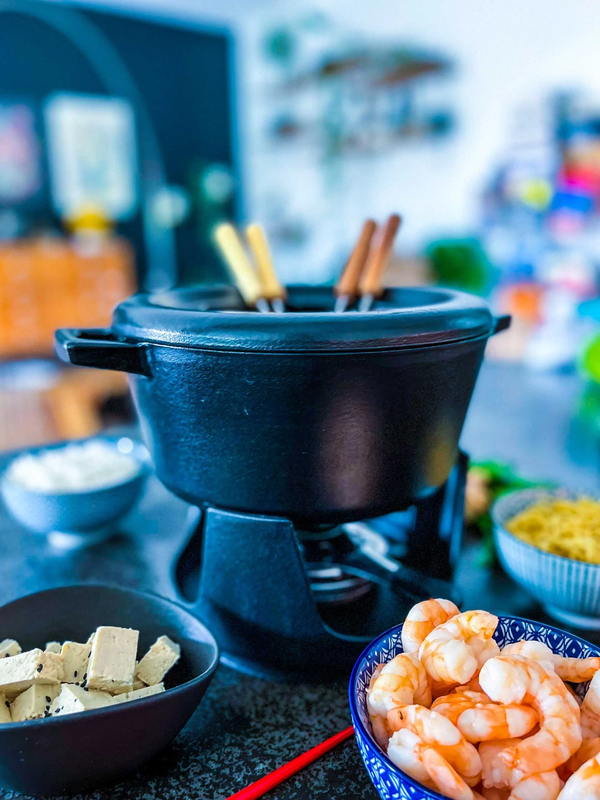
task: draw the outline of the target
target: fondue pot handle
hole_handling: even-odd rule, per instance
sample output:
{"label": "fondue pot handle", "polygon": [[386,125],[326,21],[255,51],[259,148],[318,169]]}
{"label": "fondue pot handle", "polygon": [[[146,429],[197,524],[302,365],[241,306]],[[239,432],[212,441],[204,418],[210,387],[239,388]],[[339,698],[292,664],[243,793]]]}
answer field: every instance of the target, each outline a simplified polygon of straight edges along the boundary
{"label": "fondue pot handle", "polygon": [[503,315],[496,318],[492,333],[494,335],[509,328],[511,324],[511,315]]}
{"label": "fondue pot handle", "polygon": [[118,341],[110,329],[58,329],[55,334],[55,343],[57,355],[64,361],[75,365],[127,372],[152,377],[148,362],[146,345],[142,344]]}

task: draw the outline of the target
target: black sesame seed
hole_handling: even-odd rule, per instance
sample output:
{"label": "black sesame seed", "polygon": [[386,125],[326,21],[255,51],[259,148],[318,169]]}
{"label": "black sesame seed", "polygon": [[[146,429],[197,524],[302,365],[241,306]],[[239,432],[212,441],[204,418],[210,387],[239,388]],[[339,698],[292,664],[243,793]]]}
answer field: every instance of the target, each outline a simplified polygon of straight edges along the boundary
{"label": "black sesame seed", "polygon": [[7,708],[10,708],[10,704],[9,701],[5,701],[5,704]]}
{"label": "black sesame seed", "polygon": [[9,657],[10,654],[7,652],[7,654],[6,652],[4,656],[5,658]]}
{"label": "black sesame seed", "polygon": [[46,696],[46,698],[45,698],[48,704],[49,704],[53,701],[52,700],[50,696]]}
{"label": "black sesame seed", "polygon": [[37,672],[40,674],[43,669],[43,664],[39,664],[37,668]]}
{"label": "black sesame seed", "polygon": [[74,674],[73,672],[75,679],[78,675],[78,671],[74,671]]}
{"label": "black sesame seed", "polygon": [[86,679],[87,681],[88,674],[87,676],[87,672],[86,672],[83,677],[84,682]]}

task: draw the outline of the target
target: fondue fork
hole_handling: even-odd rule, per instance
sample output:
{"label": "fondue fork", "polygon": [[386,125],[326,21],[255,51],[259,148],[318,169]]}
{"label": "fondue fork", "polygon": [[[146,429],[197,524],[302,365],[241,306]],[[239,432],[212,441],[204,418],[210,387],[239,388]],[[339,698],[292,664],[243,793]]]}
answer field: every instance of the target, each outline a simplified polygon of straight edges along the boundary
{"label": "fondue fork", "polygon": [[334,293],[336,297],[334,311],[341,314],[350,307],[356,298],[360,276],[368,257],[372,239],[377,227],[373,219],[367,219],[364,224],[358,240],[334,289]]}
{"label": "fondue fork", "polygon": [[217,244],[240,292],[247,306],[256,308],[263,313],[270,313],[271,309],[267,300],[264,296],[261,283],[247,255],[241,240],[234,226],[229,223],[222,223],[215,228],[214,237]]}
{"label": "fondue fork", "polygon": [[286,309],[285,304],[287,292],[278,279],[273,263],[267,239],[264,230],[261,225],[253,223],[246,227],[246,237],[255,259],[259,278],[262,284],[263,295],[271,304],[274,311],[283,313]]}
{"label": "fondue fork", "polygon": [[359,287],[361,297],[358,311],[365,312],[370,310],[375,300],[382,292],[382,278],[391,256],[394,241],[402,220],[398,214],[392,214],[388,218],[379,242],[374,252],[370,256],[367,264],[361,276]]}

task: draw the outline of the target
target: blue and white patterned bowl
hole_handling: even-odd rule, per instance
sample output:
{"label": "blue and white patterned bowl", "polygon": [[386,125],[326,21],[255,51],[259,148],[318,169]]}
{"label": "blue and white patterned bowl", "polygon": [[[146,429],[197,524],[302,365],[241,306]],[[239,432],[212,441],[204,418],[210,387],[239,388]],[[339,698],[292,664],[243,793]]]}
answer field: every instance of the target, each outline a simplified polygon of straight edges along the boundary
{"label": "blue and white patterned bowl", "polygon": [[[349,688],[350,709],[358,747],[369,775],[382,800],[447,800],[444,796],[423,786],[392,763],[374,739],[367,712],[367,690],[371,678],[378,664],[389,661],[402,652],[401,625],[387,631],[371,643],[358,659],[351,676]],[[500,647],[523,639],[540,641],[546,644],[556,653],[564,656],[580,658],[600,655],[600,648],[578,637],[551,626],[516,617],[500,617],[498,626],[494,636]],[[579,684],[577,690],[583,698],[587,684]]]}
{"label": "blue and white patterned bowl", "polygon": [[516,515],[535,503],[555,498],[574,499],[582,495],[562,490],[535,488],[516,491],[501,497],[493,507],[494,536],[500,560],[507,573],[541,603],[549,615],[563,623],[590,630],[600,630],[600,565],[578,561],[543,551],[517,538],[506,529],[505,524]]}

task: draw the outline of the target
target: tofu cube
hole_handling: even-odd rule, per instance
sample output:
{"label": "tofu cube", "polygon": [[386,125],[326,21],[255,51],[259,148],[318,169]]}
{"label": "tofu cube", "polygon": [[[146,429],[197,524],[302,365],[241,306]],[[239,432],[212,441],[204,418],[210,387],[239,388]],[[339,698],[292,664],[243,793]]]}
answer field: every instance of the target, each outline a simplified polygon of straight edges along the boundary
{"label": "tofu cube", "polygon": [[13,639],[6,639],[0,642],[0,658],[11,657],[17,655],[21,652],[21,647],[17,641]]}
{"label": "tofu cube", "polygon": [[106,691],[112,694],[119,694],[132,691],[134,682],[137,647],[139,634],[137,630],[115,627],[103,626],[98,628],[93,640],[87,675],[87,688],[97,690]]}
{"label": "tofu cube", "polygon": [[6,696],[4,694],[0,694],[0,724],[11,722],[12,720],[10,709],[10,703],[6,700]]}
{"label": "tofu cube", "polygon": [[0,659],[0,692],[4,692],[7,698],[11,699],[35,684],[52,685],[59,684],[64,676],[64,672],[62,656],[52,653],[45,652],[38,648],[8,658]]}
{"label": "tofu cube", "polygon": [[61,653],[62,647],[61,643],[55,641],[51,641],[46,643],[45,647],[45,651],[48,652],[59,654]]}
{"label": "tofu cube", "polygon": [[164,684],[160,683],[159,684],[148,686],[123,694],[119,695],[114,698],[114,703],[120,703],[132,701],[144,698],[153,695],[164,692]]}
{"label": "tofu cube", "polygon": [[181,649],[179,645],[174,642],[168,637],[163,635],[159,637],[139,663],[136,672],[136,677],[146,684],[150,686],[158,684],[162,682],[166,674],[180,658]]}
{"label": "tofu cube", "polygon": [[87,683],[87,676],[91,650],[91,645],[86,643],[84,644],[70,641],[66,641],[62,646],[61,653],[64,664],[64,677],[63,681],[66,683],[77,683],[82,684],[85,680]]}
{"label": "tofu cube", "polygon": [[59,685],[49,685],[35,684],[17,697],[10,706],[10,713],[13,722],[22,721],[50,716],[50,709],[53,701],[60,691]]}
{"label": "tofu cube", "polygon": [[74,684],[64,684],[61,688],[60,692],[53,702],[50,708],[50,714],[53,716],[61,716],[109,706],[114,703],[114,699],[107,693],[95,691],[89,691],[81,687]]}

